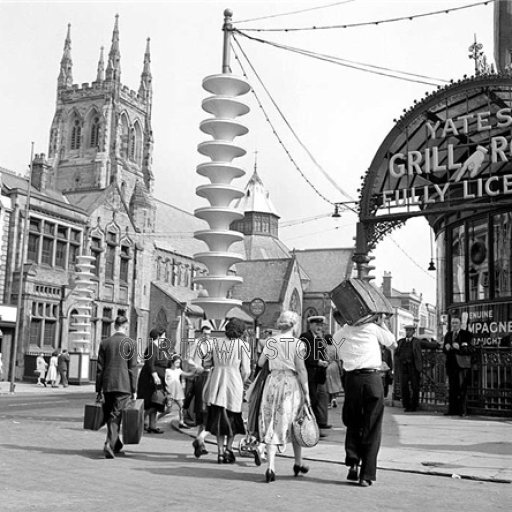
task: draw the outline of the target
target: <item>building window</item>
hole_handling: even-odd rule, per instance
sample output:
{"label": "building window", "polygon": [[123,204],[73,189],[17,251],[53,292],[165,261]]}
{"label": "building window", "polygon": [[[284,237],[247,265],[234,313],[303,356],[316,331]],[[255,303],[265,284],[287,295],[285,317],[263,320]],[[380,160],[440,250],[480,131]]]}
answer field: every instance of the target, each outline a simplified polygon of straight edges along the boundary
{"label": "building window", "polygon": [[41,336],[42,320],[37,318],[32,318],[30,324],[30,344],[39,347],[41,346]]}
{"label": "building window", "polygon": [[99,136],[100,126],[99,117],[95,117],[93,120],[91,127],[90,136],[90,147],[96,147],[96,149],[99,145]]}
{"label": "building window", "polygon": [[469,282],[469,300],[480,300],[489,298],[489,249],[488,245],[489,237],[488,219],[484,218],[471,223],[468,227],[468,241],[469,245],[468,250],[469,266],[468,270]]}
{"label": "building window", "polygon": [[32,314],[30,322],[30,343],[39,347],[45,346],[56,347],[56,342],[58,310],[58,304],[39,302],[32,302]]}
{"label": "building window", "polygon": [[53,254],[55,238],[55,224],[45,221],[43,230],[44,234],[42,242],[41,263],[51,266],[53,265]]}
{"label": "building window", "polygon": [[129,246],[125,245],[121,245],[120,264],[120,281],[127,283],[128,281],[128,274],[130,255],[130,250]]}
{"label": "building window", "polygon": [[114,278],[115,257],[116,247],[113,245],[108,244],[106,249],[105,270],[105,279],[109,280],[113,280]]}
{"label": "building window", "polygon": [[101,338],[102,340],[111,336],[112,326],[112,308],[103,308],[103,314],[101,332]]}
{"label": "building window", "polygon": [[101,238],[94,236],[91,239],[91,255],[95,258],[93,262],[93,267],[92,272],[97,276],[99,276],[100,260],[102,250],[101,243]]}
{"label": "building window", "polygon": [[66,249],[67,245],[66,242],[65,242],[58,240],[57,243],[56,247],[55,266],[63,269],[67,266],[65,264],[66,262]]}
{"label": "building window", "polygon": [[73,124],[71,132],[71,136],[70,149],[73,150],[77,150],[80,148],[81,142],[81,125],[80,120],[76,119]]}
{"label": "building window", "polygon": [[512,296],[512,213],[508,212],[502,214],[498,214],[493,217],[494,274],[494,283],[495,297]]}
{"label": "building window", "polygon": [[453,228],[452,232],[451,241],[452,267],[452,302],[466,302],[465,285],[465,260],[466,250],[465,245],[466,241],[465,226],[461,225]]}
{"label": "building window", "polygon": [[28,240],[28,248],[27,257],[28,261],[36,263],[38,262],[39,248],[39,241],[40,237],[36,234],[30,233]]}

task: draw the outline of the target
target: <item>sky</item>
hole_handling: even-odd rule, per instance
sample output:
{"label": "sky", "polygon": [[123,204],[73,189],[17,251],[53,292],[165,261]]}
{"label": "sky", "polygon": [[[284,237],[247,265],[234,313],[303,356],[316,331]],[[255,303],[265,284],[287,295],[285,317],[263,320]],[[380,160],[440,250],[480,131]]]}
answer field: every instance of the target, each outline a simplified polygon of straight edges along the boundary
{"label": "sky", "polygon": [[[222,72],[223,9],[232,8],[235,27],[268,29],[342,25],[405,17],[477,3],[470,0],[422,0],[274,1],[223,0],[139,2],[11,1],[0,0],[0,113],[0,166],[23,174],[28,168],[32,140],[37,153],[47,153],[49,132],[55,109],[57,79],[68,22],[71,27],[74,84],[94,81],[101,45],[109,54],[115,15],[119,14],[122,84],[138,90],[147,36],[151,38],[151,66],[154,89],[152,123],[154,138],[153,168],[156,197],[188,211],[207,204],[195,194],[195,188],[206,181],[194,171],[204,159],[197,151],[197,145],[210,138],[199,130],[199,123],[210,116],[201,109],[201,100],[210,95],[201,88],[203,77]],[[280,237],[290,249],[353,247],[357,215],[345,210],[339,218],[332,218],[333,206],[329,203],[358,199],[361,180],[379,147],[397,119],[414,101],[435,90],[435,86],[399,80],[318,60],[237,36],[234,46],[251,83],[264,108],[266,116],[250,92],[244,99],[252,110],[242,120],[250,132],[236,141],[248,151],[246,156],[236,160],[248,174],[233,183],[243,188],[256,167],[281,218]],[[468,58],[468,49],[476,36],[491,62],[493,54],[493,3],[457,11],[391,23],[371,24],[353,28],[300,31],[247,32],[256,37],[326,55],[445,80],[458,79],[474,73],[474,62]],[[435,303],[435,272],[426,271],[431,257],[430,229],[424,218],[410,220],[380,243],[374,252],[375,284],[380,285],[384,271],[391,272],[393,287],[403,292],[415,290],[431,303]],[[276,104],[303,145],[298,143],[272,103]],[[243,74],[234,54],[230,63],[234,74]],[[337,185],[333,185],[317,167],[308,152]],[[297,170],[296,165],[314,186],[310,187]],[[237,42],[252,65],[244,60]]]}

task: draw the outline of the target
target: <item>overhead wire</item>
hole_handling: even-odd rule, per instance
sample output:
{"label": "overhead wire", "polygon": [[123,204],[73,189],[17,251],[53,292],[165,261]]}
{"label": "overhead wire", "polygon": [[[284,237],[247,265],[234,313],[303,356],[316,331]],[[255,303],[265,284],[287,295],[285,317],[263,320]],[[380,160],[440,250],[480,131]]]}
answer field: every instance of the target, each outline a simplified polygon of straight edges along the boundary
{"label": "overhead wire", "polygon": [[346,198],[353,201],[353,198],[341,188],[323,168],[302,141],[291,125],[286,117],[261,79],[251,62],[248,58],[247,55],[235,37],[233,37],[246,61],[260,84],[288,128],[303,150],[304,150],[315,165],[331,184]]}
{"label": "overhead wire", "polygon": [[[332,201],[326,197],[323,193],[319,191],[304,173],[296,161],[293,157],[282,139],[279,135],[274,125],[270,119],[259,97],[254,88],[250,88],[253,94],[259,107],[262,111],[266,120],[269,124],[273,133],[282,147],[288,157],[295,168],[306,182],[314,191],[318,196],[326,202],[334,206],[337,202]],[[244,76],[249,79],[244,67],[239,57],[235,47],[231,45],[234,54]]]}
{"label": "overhead wire", "polygon": [[[495,2],[497,0],[487,0],[462,6],[412,15],[373,21],[368,22],[352,23],[337,25],[303,27],[275,28],[244,28],[245,31],[260,32],[281,32],[304,31],[321,30],[354,28],[359,27],[375,25],[379,25],[409,20],[442,14],[448,14],[452,12],[471,8]],[[233,22],[234,24],[243,22]]]}
{"label": "overhead wire", "polygon": [[[400,80],[438,87],[442,83],[446,84],[450,83],[449,80],[427,76],[375,65],[345,59],[291,46],[278,43],[249,35],[235,28],[234,32],[250,40],[264,44],[267,44],[274,47],[320,60],[330,62],[345,67]],[[419,80],[419,78],[424,79],[426,80]]]}
{"label": "overhead wire", "polygon": [[406,257],[416,266],[431,278],[435,280],[437,278],[429,272],[410,256],[398,243],[389,233],[387,236]]}
{"label": "overhead wire", "polygon": [[344,1],[332,3],[330,4],[314,7],[293,11],[270,15],[254,18],[236,21],[236,23],[243,23],[262,20],[284,16],[298,14],[333,7],[353,2],[356,0],[344,0]]}

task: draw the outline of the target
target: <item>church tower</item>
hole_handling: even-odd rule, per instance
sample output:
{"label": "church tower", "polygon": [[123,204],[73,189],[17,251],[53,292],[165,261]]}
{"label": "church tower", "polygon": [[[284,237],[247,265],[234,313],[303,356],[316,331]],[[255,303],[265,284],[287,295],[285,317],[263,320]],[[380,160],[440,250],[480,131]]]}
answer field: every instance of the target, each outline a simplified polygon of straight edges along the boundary
{"label": "church tower", "polygon": [[50,132],[49,155],[48,161],[51,167],[49,185],[64,193],[84,193],[102,191],[111,185],[118,187],[128,204],[136,188],[138,197],[142,195],[141,186],[146,194],[151,194],[154,180],[151,168],[152,160],[153,138],[151,125],[152,81],[150,66],[150,40],[146,42],[140,86],[137,92],[121,84],[121,64],[119,18],[116,14],[111,45],[106,64],[103,47],[101,48],[96,77],[93,83],[73,84],[71,49],[71,26],[67,31],[57,84],[57,94],[56,109]]}

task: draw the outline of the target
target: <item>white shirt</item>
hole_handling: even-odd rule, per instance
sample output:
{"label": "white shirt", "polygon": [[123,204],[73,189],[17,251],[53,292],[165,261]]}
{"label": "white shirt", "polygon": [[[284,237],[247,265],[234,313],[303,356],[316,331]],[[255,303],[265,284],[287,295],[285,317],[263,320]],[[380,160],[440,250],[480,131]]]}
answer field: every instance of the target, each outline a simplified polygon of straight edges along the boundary
{"label": "white shirt", "polygon": [[336,348],[339,356],[343,361],[343,368],[347,371],[352,371],[358,369],[380,369],[382,362],[380,344],[387,346],[391,346],[396,345],[395,339],[393,335],[388,329],[380,327],[374,323],[370,323],[356,326],[345,325],[333,335],[333,344]]}

